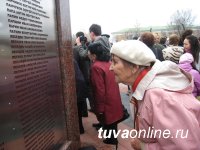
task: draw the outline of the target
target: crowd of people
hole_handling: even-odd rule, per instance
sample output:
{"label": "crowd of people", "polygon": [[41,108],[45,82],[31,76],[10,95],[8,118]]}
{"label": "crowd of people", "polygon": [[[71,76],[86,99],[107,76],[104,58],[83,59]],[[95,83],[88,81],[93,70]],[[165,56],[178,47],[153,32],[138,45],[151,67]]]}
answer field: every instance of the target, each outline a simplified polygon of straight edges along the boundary
{"label": "crowd of people", "polygon": [[[115,130],[117,133],[117,124],[128,117],[125,108],[123,107],[120,95],[119,86],[115,81],[113,72],[110,71],[109,68],[111,64],[111,57],[110,52],[111,46],[107,35],[102,35],[101,30],[101,25],[93,24],[89,29],[90,34],[91,42],[89,43],[83,32],[78,32],[76,35],[77,39],[76,40],[76,44],[73,49],[74,55],[74,60],[75,64],[78,64],[79,68],[75,68],[76,75],[81,69],[82,75],[85,79],[85,84],[80,85],[79,83],[75,85],[80,86],[83,88],[77,87],[77,102],[79,118],[79,125],[80,133],[82,134],[84,133],[84,129],[81,117],[83,113],[83,110],[87,109],[85,102],[86,98],[88,98],[90,103],[91,108],[90,111],[95,113],[96,116],[99,123],[92,125],[98,129],[102,127],[104,130],[108,131],[107,134],[109,133],[109,130]],[[117,138],[112,134],[110,138],[105,139],[103,142],[107,144],[113,144],[117,146],[118,142]],[[79,82],[77,75],[76,77],[76,82]],[[80,89],[85,89],[80,92],[79,93]]]}
{"label": "crowd of people", "polygon": [[[102,127],[104,131],[115,130],[117,134],[117,124],[127,118],[127,111],[122,104],[118,83],[122,83],[131,87],[131,98],[130,103],[134,108],[134,128],[137,130],[148,130],[150,127],[158,130],[169,130],[172,138],[161,138],[155,135],[154,138],[134,138],[131,143],[132,147],[136,150],[196,150],[200,149],[200,102],[197,100],[200,95],[200,75],[199,71],[200,67],[199,57],[200,49],[199,39],[192,34],[192,30],[186,30],[180,38],[177,34],[172,34],[167,38],[160,38],[159,34],[148,32],[143,33],[136,39],[117,42],[111,46],[109,39],[109,35],[101,33],[101,26],[97,24],[92,24],[89,29],[91,41],[89,43],[83,32],[76,33],[76,43],[73,49],[74,57],[74,62],[76,78],[77,100],[80,133],[84,134],[84,126],[82,122],[82,117],[85,111],[87,112],[86,98],[88,98],[91,106],[91,112],[94,112],[99,123],[92,125],[98,129]],[[118,139],[112,135],[102,141],[106,144],[112,144],[118,146]],[[177,133],[175,132],[180,129],[188,131],[187,138],[175,137]]]}

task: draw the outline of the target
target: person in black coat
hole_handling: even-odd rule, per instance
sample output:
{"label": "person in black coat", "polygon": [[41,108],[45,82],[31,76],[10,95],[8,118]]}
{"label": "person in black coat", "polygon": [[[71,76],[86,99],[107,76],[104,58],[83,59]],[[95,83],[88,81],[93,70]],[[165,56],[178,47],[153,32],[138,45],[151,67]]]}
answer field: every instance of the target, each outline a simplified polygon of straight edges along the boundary
{"label": "person in black coat", "polygon": [[163,56],[162,51],[164,48],[165,47],[159,44],[155,44],[155,40],[154,35],[150,32],[146,32],[141,35],[140,40],[141,41],[145,44],[152,50],[156,57],[156,59],[161,60],[159,61],[164,61],[164,60]]}
{"label": "person in black coat", "polygon": [[[74,47],[73,48],[74,59],[76,60],[81,71],[84,77],[86,84],[87,88],[86,86],[87,92],[86,90],[88,100],[89,100],[90,105],[92,113],[93,111],[94,113],[94,99],[92,94],[92,91],[90,83],[90,67],[91,63],[87,55],[87,47],[89,43],[84,35],[84,33],[80,31],[76,33],[76,43]],[[87,108],[87,104],[85,103],[83,103],[84,107],[83,106],[83,111],[82,111],[85,117],[89,116],[88,115]]]}
{"label": "person in black coat", "polygon": [[86,100],[86,84],[82,73],[80,69],[76,60],[74,58],[74,67],[75,73],[76,87],[77,103],[78,110],[79,126],[80,134],[83,134],[84,133],[84,129],[82,121],[82,109],[83,105],[82,105],[84,100]]}

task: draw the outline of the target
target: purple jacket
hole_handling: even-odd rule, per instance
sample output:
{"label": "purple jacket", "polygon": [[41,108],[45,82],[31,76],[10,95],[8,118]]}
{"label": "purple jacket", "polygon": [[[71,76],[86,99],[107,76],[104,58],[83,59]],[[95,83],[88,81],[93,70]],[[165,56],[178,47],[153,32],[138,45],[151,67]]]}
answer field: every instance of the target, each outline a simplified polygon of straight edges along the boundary
{"label": "purple jacket", "polygon": [[[138,101],[138,113],[139,127],[140,131],[144,130],[148,131],[151,126],[155,130],[161,130],[164,136],[158,137],[160,136],[153,131],[153,138],[148,138],[148,134],[146,137],[140,137],[140,139],[143,143],[142,145],[142,149],[147,150],[200,150],[200,103],[192,94],[193,84],[193,80],[190,74],[179,69],[178,66],[170,61],[162,61],[164,62],[157,61],[150,70],[140,82],[132,96]],[[164,131],[170,131],[170,135],[167,139]],[[182,130],[182,132],[178,131]]]}
{"label": "purple jacket", "polygon": [[194,82],[194,87],[193,92],[192,92],[195,97],[200,95],[200,75],[198,71],[194,69],[193,68],[191,64],[194,60],[193,57],[190,53],[187,53],[183,54],[180,58],[179,63],[179,67],[183,70],[191,74],[193,78]]}

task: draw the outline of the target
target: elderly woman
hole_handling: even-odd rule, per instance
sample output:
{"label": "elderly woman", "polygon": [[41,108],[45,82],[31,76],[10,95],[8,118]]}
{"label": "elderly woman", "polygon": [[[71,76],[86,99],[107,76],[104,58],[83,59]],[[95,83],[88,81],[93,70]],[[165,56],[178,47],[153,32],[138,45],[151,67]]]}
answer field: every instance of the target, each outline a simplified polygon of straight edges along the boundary
{"label": "elderly woman", "polygon": [[88,53],[89,57],[92,62],[91,69],[91,80],[94,98],[95,100],[95,113],[99,122],[103,125],[104,132],[106,130],[107,138],[102,141],[106,144],[112,144],[117,146],[118,142],[117,137],[114,137],[114,135],[113,131],[117,132],[117,126],[118,122],[122,119],[123,115],[122,104],[118,85],[115,81],[113,72],[109,71],[109,68],[111,64],[110,59],[110,52],[104,45],[99,42],[95,42],[91,44],[90,44],[88,48]]}
{"label": "elderly woman", "polygon": [[[123,83],[132,86],[133,93],[131,102],[135,105],[136,116],[135,121],[136,129],[142,134],[133,139],[132,143],[132,147],[137,150],[143,149],[146,150],[200,150],[200,104],[192,94],[193,82],[191,75],[179,69],[178,66],[170,61],[161,62],[155,58],[154,54],[146,45],[139,41],[133,40],[128,41],[124,41],[114,44],[111,50],[112,57],[112,62],[110,69],[115,73],[115,80],[119,83]],[[155,131],[161,131],[159,132],[153,132]],[[146,131],[146,135],[144,131]],[[149,131],[151,131],[149,135]]]}

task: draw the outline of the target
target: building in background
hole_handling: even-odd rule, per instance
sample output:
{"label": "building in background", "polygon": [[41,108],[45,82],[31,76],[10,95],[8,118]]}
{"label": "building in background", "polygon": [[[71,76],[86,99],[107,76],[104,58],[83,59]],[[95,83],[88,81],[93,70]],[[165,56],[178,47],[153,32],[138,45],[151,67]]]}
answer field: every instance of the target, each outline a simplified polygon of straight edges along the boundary
{"label": "building in background", "polygon": [[[176,33],[174,34],[179,34],[173,27],[172,25],[171,27],[165,26],[153,26],[151,27],[142,27],[138,29],[139,28],[128,28],[115,32],[111,33],[113,38],[113,42],[114,41],[128,40],[133,39],[135,37],[139,37],[142,33],[147,32],[158,33],[162,38],[162,36],[169,37],[169,35],[173,34]],[[198,37],[200,36],[200,26],[190,26],[192,27],[188,27],[187,29],[191,29],[193,30],[193,34]]]}

